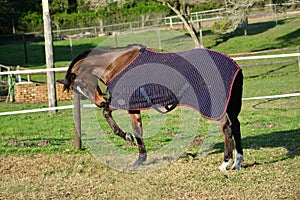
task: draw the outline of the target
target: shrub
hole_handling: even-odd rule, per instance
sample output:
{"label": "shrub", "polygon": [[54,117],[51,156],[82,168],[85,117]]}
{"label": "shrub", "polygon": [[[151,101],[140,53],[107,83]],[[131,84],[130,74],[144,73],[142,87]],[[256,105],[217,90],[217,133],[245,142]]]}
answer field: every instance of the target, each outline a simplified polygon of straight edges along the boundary
{"label": "shrub", "polygon": [[43,18],[41,14],[34,12],[33,13],[29,13],[25,15],[21,18],[20,17],[19,24],[19,30],[26,32],[38,32],[43,30]]}
{"label": "shrub", "polygon": [[215,21],[212,27],[213,32],[218,34],[222,34],[231,32],[233,28],[232,29],[233,25],[233,21],[230,18],[226,17],[221,20],[216,22]]}

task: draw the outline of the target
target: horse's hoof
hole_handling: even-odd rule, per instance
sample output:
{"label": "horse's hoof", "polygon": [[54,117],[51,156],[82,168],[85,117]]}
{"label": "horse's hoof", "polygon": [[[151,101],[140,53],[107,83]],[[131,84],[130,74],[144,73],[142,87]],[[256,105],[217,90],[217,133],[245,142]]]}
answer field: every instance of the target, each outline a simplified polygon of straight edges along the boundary
{"label": "horse's hoof", "polygon": [[147,157],[147,154],[142,154],[140,155],[139,156],[139,157],[135,162],[133,165],[135,167],[140,167],[138,166],[144,165],[142,164],[146,161]]}
{"label": "horse's hoof", "polygon": [[241,169],[241,165],[244,160],[244,156],[242,154],[236,153],[236,156],[235,161],[232,167],[232,170],[240,170]]}
{"label": "horse's hoof", "polygon": [[229,168],[228,167],[232,162],[231,158],[230,160],[226,162],[224,161],[220,167],[219,166],[219,170],[224,171],[225,171]]}

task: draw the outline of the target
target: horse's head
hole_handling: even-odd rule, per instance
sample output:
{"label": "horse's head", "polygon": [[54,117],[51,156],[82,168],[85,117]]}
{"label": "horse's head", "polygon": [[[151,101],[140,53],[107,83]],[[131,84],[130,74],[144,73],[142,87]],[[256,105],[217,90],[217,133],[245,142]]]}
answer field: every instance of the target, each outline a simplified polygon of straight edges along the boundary
{"label": "horse's head", "polygon": [[96,106],[100,107],[104,107],[107,106],[107,101],[98,85],[98,78],[94,75],[90,73],[85,72],[77,75],[74,73],[67,73],[64,80],[59,82],[64,84],[64,90],[68,90],[66,91],[72,90],[76,92],[81,94],[93,102]]}
{"label": "horse's head", "polygon": [[82,73],[79,75],[74,79],[73,88],[74,91],[78,92],[93,102],[96,106],[101,107],[105,107],[107,104],[107,100],[104,96],[101,90],[98,85],[98,79],[95,75],[88,73]]}

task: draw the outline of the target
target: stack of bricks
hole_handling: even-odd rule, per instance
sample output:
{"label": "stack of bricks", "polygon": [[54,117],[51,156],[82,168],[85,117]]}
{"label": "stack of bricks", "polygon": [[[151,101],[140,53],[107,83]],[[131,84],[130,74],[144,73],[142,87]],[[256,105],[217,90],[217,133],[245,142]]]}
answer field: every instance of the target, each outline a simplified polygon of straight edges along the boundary
{"label": "stack of bricks", "polygon": [[[14,98],[15,102],[22,103],[41,103],[48,102],[48,90],[47,85],[27,84],[16,84],[14,94],[15,92],[15,96]],[[72,98],[72,92],[64,92],[63,89],[63,85],[61,84],[56,84],[56,92],[57,100],[60,101],[64,101],[71,100]]]}
{"label": "stack of bricks", "polygon": [[[73,99],[73,95],[72,91],[66,92],[68,91],[63,91],[63,84],[58,84],[57,82],[56,87],[56,92],[57,100],[60,101],[65,101]],[[47,100],[48,102],[48,97]]]}

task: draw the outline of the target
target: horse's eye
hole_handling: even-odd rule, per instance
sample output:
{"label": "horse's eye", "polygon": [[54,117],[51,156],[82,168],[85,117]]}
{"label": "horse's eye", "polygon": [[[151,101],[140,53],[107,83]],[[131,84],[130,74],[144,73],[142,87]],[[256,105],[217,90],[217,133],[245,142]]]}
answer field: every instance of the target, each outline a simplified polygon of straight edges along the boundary
{"label": "horse's eye", "polygon": [[88,83],[82,82],[81,87],[83,88],[87,88],[88,85],[86,84]]}

